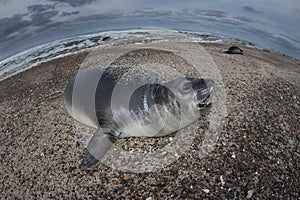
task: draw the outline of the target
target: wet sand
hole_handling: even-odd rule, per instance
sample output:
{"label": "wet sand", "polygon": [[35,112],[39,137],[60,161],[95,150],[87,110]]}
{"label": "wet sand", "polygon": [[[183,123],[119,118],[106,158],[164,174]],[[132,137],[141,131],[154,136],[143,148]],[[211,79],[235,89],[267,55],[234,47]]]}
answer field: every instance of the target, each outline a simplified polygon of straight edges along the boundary
{"label": "wet sand", "polygon": [[[68,81],[77,71],[82,63],[90,56],[88,52],[57,59],[33,68],[0,82],[0,109],[1,113],[0,128],[0,195],[4,200],[9,198],[40,199],[56,198],[63,199],[117,199],[231,199],[235,198],[242,199],[299,199],[300,107],[300,61],[272,52],[264,51],[239,45],[244,51],[244,55],[230,55],[222,53],[232,44],[217,44],[207,43],[201,45],[213,60],[222,78],[226,94],[227,115],[214,150],[203,158],[197,156],[200,135],[195,138],[194,142],[186,153],[175,162],[158,171],[141,173],[122,172],[99,163],[88,171],[83,171],[78,167],[86,146],[78,138],[74,121],[67,113],[63,103],[63,92]],[[198,55],[192,54],[201,44],[193,43],[172,44],[167,42],[135,47],[136,48],[156,48],[155,55],[146,58],[163,65],[171,62],[180,71],[185,61],[166,54],[162,49],[172,50],[178,45],[191,48],[191,52],[182,53],[190,58],[189,64],[193,66]],[[121,46],[119,51],[105,50],[107,54],[103,55],[103,64],[111,64],[110,56],[117,54],[122,56],[112,64],[117,65],[123,63],[135,65],[139,58],[134,56],[141,55],[140,62],[142,62],[144,54],[124,54]],[[160,140],[167,141],[168,137],[156,139],[130,139],[121,142],[121,146],[127,142],[130,149],[137,149],[152,143],[162,144]],[[175,49],[173,54],[180,54],[179,50]],[[207,126],[201,126],[203,132]]]}

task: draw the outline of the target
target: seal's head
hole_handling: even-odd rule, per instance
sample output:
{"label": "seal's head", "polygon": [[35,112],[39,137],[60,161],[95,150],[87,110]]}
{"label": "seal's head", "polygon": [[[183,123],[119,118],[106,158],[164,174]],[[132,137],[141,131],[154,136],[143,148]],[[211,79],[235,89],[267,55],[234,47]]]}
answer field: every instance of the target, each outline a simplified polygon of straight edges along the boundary
{"label": "seal's head", "polygon": [[213,90],[214,81],[212,79],[208,79],[188,77],[180,77],[176,79],[169,82],[167,87],[171,89],[172,91],[176,91],[175,93],[178,99],[181,103],[181,106],[187,104],[185,105],[189,107],[192,109],[203,110],[208,108],[211,107],[212,103],[209,99],[210,96]]}
{"label": "seal's head", "polygon": [[182,90],[186,89],[193,90],[194,92],[194,100],[198,109],[201,110],[207,108],[209,108],[212,104],[212,103],[209,99],[210,96],[213,90],[214,81],[211,79],[202,79],[187,77],[184,78],[188,81],[182,86]]}

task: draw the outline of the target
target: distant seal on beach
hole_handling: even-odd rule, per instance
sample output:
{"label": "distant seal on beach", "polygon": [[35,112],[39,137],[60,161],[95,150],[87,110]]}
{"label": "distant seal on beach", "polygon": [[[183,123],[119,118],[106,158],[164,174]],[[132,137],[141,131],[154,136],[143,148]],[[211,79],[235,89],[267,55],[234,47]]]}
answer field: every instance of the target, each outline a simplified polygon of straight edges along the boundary
{"label": "distant seal on beach", "polygon": [[231,46],[228,50],[223,53],[232,54],[239,54],[243,55],[243,50],[240,48],[236,46]]}
{"label": "distant seal on beach", "polygon": [[91,68],[82,70],[75,75],[69,82],[66,88],[64,96],[64,101],[68,112],[74,119],[87,125],[98,129],[88,144],[86,153],[81,164],[81,169],[86,169],[104,157],[106,153],[117,139],[129,137],[156,137],[168,135],[189,125],[198,119],[201,111],[210,107],[212,103],[209,98],[212,91],[214,82],[210,79],[187,77],[180,77],[159,83],[151,80],[150,74],[147,80],[147,72],[140,76],[137,71],[133,77],[127,75],[132,68],[126,67],[108,67],[106,68]]}

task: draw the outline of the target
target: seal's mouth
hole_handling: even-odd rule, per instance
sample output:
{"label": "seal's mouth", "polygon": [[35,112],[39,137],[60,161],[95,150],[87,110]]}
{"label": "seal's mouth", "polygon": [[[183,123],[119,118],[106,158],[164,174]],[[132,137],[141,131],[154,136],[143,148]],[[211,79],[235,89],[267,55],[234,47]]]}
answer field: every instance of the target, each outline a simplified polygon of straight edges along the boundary
{"label": "seal's mouth", "polygon": [[206,99],[203,100],[197,104],[198,109],[201,110],[208,108],[210,108],[212,105],[212,101],[209,99],[210,95],[208,95]]}

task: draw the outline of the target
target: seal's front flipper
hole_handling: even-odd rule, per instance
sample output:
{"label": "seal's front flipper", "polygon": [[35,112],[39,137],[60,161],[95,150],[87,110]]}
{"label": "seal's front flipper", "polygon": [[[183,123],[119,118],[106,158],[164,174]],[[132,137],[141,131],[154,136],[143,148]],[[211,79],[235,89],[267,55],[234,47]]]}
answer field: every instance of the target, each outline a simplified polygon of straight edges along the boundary
{"label": "seal's front flipper", "polygon": [[89,142],[85,156],[83,158],[82,162],[80,166],[81,169],[87,169],[100,160],[105,156],[108,151],[113,145],[116,140],[116,138],[115,138],[108,133],[103,133],[101,129],[99,129],[93,136],[91,140]]}

